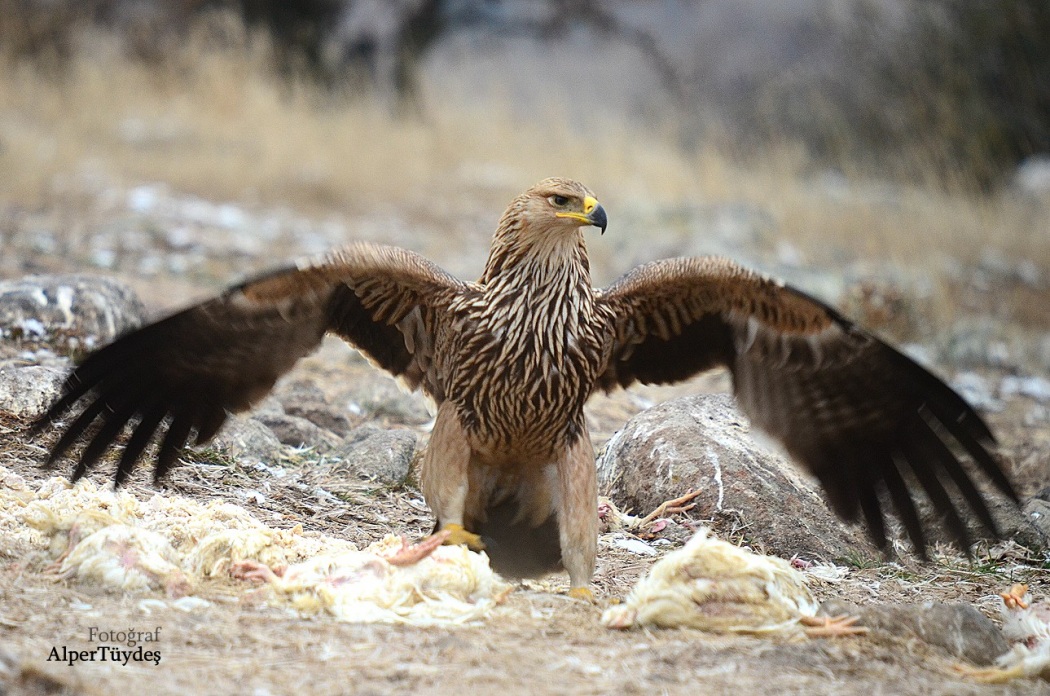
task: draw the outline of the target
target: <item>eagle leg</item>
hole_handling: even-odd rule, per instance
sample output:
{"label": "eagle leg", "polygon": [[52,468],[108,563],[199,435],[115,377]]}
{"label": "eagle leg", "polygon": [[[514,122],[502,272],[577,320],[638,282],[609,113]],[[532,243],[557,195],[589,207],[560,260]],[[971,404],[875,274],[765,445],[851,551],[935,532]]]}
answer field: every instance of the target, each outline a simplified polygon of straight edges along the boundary
{"label": "eagle leg", "polygon": [[589,587],[594,571],[597,545],[598,525],[596,475],[593,447],[585,428],[581,428],[578,440],[570,446],[557,462],[559,489],[558,502],[559,538],[563,566],[569,572],[571,597],[593,601],[593,595]]}
{"label": "eagle leg", "polygon": [[471,453],[467,436],[451,402],[445,402],[439,407],[429,445],[425,449],[420,471],[421,488],[425,499],[437,518],[439,530],[449,532],[443,542],[447,545],[465,545],[476,552],[486,547],[478,534],[469,531],[463,526],[469,488],[468,471]]}

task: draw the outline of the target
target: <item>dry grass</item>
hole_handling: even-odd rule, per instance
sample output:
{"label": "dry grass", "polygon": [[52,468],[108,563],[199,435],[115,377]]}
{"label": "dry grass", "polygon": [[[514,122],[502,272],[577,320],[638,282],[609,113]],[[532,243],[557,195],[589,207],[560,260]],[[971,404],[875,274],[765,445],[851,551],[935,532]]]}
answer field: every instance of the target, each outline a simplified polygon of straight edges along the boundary
{"label": "dry grass", "polygon": [[1046,230],[1047,207],[1006,197],[984,198],[936,189],[879,184],[851,176],[848,195],[837,195],[819,182],[812,160],[789,144],[766,152],[761,162],[744,162],[715,145],[689,153],[676,146],[675,124],[645,129],[599,108],[584,122],[568,118],[555,99],[526,118],[517,114],[497,88],[476,90],[477,99],[469,105],[423,86],[423,114],[397,119],[383,98],[363,97],[352,100],[325,95],[309,85],[284,83],[271,74],[265,40],[245,38],[243,50],[222,49],[200,34],[161,66],[125,60],[110,37],[90,35],[59,78],[42,75],[36,66],[8,58],[0,71],[0,206],[35,209],[93,204],[102,192],[160,180],[176,190],[213,200],[288,206],[312,214],[353,214],[394,205],[433,210],[448,200],[446,215],[462,210],[491,219],[510,196],[540,177],[556,174],[585,179],[613,208],[631,203],[753,202],[772,213],[780,236],[802,250],[805,264],[864,257],[908,264],[942,253],[972,265],[990,245],[1011,259],[1028,259],[1050,269],[1050,236]]}

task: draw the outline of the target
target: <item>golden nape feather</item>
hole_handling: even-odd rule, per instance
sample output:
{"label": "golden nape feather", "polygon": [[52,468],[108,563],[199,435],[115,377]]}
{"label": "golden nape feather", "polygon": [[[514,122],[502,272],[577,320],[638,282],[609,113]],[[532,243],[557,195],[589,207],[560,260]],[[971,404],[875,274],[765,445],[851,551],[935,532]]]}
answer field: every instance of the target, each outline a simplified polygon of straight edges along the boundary
{"label": "golden nape feather", "polygon": [[325,612],[342,621],[400,623],[424,626],[458,624],[485,618],[503,599],[510,588],[490,569],[487,558],[461,547],[441,546],[444,534],[414,546],[393,535],[360,551],[350,542],[319,534],[304,532],[300,524],[283,530],[269,528],[244,508],[219,501],[203,505],[185,497],[156,495],[144,502],[127,493],[99,488],[87,480],[74,485],[59,477],[46,480],[36,490],[0,466],[0,535],[49,552],[55,560],[51,567],[59,578],[108,591],[142,595],[159,592],[187,609],[207,603],[201,598],[258,591],[244,580],[264,579],[270,582],[269,602],[307,613]]}
{"label": "golden nape feather", "polygon": [[967,549],[972,541],[968,512],[995,537],[999,532],[974,473],[1016,502],[1013,489],[995,457],[993,435],[975,411],[937,377],[827,306],[803,293],[721,258],[659,260],[632,270],[603,291],[592,288],[584,227],[607,228],[608,216],[591,191],[576,181],[554,178],[543,180],[514,199],[498,222],[483,275],[475,282],[459,281],[416,253],[392,247],[357,243],[235,285],[220,295],[124,335],[79,363],[36,428],[57,425],[61,433],[49,450],[52,463],[84,438],[72,477],[78,480],[128,433],[114,476],[119,485],[149,451],[156,451],[154,476],[163,477],[186,446],[208,442],[231,413],[249,409],[328,332],[344,338],[377,366],[434,399],[438,415],[419,471],[422,491],[449,543],[487,550],[497,571],[516,578],[566,568],[574,595],[587,599],[594,569],[598,526],[594,457],[582,407],[594,393],[634,384],[665,384],[720,366],[730,371],[739,404],[753,422],[779,440],[796,461],[818,477],[835,511],[846,520],[863,520],[877,545],[887,548],[885,507],[890,504],[920,555],[928,545],[915,496],[928,498],[959,545]]}
{"label": "golden nape feather", "polygon": [[702,529],[682,548],[671,552],[658,561],[636,585],[623,603],[609,608],[603,613],[602,622],[606,627],[620,629],[648,627],[671,628],[688,627],[710,632],[788,637],[847,635],[867,632],[848,617],[820,618],[816,617],[819,606],[813,597],[802,574],[783,559],[762,555],[717,539],[706,529]]}

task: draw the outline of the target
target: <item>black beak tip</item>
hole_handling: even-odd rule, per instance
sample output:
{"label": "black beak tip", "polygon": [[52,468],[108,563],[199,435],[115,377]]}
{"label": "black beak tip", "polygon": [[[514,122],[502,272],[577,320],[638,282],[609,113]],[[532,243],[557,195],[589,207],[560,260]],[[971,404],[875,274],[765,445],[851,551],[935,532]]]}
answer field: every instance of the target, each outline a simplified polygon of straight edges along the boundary
{"label": "black beak tip", "polygon": [[590,224],[600,229],[601,234],[604,234],[608,225],[608,220],[607,215],[604,209],[601,205],[598,205],[589,213],[588,218]]}

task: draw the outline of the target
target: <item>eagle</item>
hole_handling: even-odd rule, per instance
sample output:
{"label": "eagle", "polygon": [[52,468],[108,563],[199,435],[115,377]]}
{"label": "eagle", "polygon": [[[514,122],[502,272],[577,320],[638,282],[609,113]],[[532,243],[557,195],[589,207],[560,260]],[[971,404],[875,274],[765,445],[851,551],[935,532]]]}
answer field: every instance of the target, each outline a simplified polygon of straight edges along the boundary
{"label": "eagle", "polygon": [[549,177],[514,198],[498,223],[482,275],[475,283],[459,280],[417,253],[391,246],[357,242],[244,281],[205,301],[132,331],[92,353],[71,371],[59,396],[35,424],[37,432],[55,424],[61,430],[46,459],[50,465],[83,438],[71,479],[78,480],[109,450],[123,441],[114,484],[122,484],[153,442],[155,481],[169,472],[184,448],[211,439],[231,414],[250,409],[329,332],[343,338],[377,366],[434,400],[437,415],[418,472],[421,490],[448,542],[487,551],[494,569],[509,577],[529,577],[564,568],[574,597],[590,599],[598,530],[595,457],[583,410],[594,393],[643,384],[668,384],[720,366],[729,370],[740,408],[820,482],[833,510],[846,521],[864,521],[875,545],[887,548],[887,511],[892,508],[921,556],[929,545],[914,494],[925,494],[958,544],[968,549],[972,540],[962,512],[968,507],[993,536],[1000,534],[972,474],[977,471],[1016,504],[1017,495],[996,459],[994,436],[973,408],[936,376],[829,306],[792,287],[719,257],[670,258],[641,265],[602,290],[591,285],[584,228],[607,229],[608,215],[587,186],[569,179]]}

